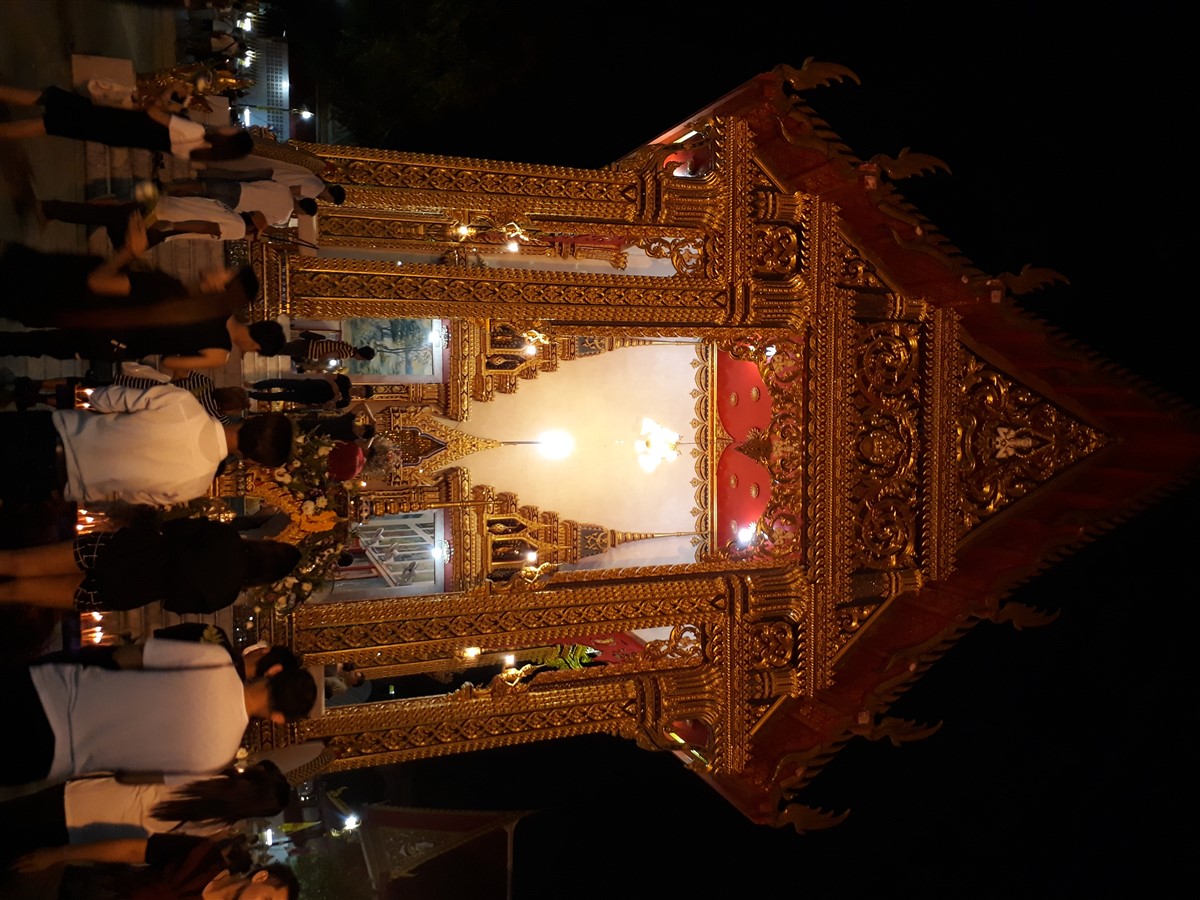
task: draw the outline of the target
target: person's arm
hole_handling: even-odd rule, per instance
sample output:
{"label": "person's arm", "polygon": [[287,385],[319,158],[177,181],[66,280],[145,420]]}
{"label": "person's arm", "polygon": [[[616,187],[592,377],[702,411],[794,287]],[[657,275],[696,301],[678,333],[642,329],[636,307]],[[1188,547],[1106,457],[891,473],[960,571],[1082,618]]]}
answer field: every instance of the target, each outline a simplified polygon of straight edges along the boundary
{"label": "person's arm", "polygon": [[229,351],[221,348],[206,348],[197,355],[179,356],[166,356],[161,361],[161,366],[174,371],[218,368],[226,364],[229,356]]}
{"label": "person's arm", "polygon": [[148,838],[135,839],[123,839],[81,844],[42,848],[23,855],[13,862],[12,870],[22,873],[30,873],[43,870],[55,865],[85,862],[135,864],[145,863],[148,844]]}
{"label": "person's arm", "polygon": [[144,221],[140,212],[135,212],[130,215],[127,227],[125,244],[108,259],[88,274],[86,287],[94,293],[106,296],[129,296],[131,289],[130,280],[124,269],[135,259],[141,256],[148,248],[148,238]]}
{"label": "person's arm", "polygon": [[188,391],[165,384],[144,388],[136,388],[113,385],[94,389],[86,399],[92,410],[99,413],[131,413],[143,410],[164,408],[178,403],[187,402],[184,398],[192,398]]}

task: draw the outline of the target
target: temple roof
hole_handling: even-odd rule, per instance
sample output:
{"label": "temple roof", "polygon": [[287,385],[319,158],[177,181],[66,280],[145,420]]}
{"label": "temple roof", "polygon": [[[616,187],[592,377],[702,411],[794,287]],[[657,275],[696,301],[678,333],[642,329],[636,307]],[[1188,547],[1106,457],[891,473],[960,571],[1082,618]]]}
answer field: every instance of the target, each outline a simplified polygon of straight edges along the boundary
{"label": "temple roof", "polygon": [[847,740],[856,735],[902,740],[924,736],[931,730],[886,717],[889,706],[968,628],[984,619],[1025,627],[1053,620],[1053,609],[1035,610],[1004,602],[1014,589],[1056,561],[1176,489],[1195,474],[1200,455],[1200,427],[1194,410],[1116,367],[1020,308],[1016,296],[1067,280],[1054,271],[1027,266],[1013,273],[985,273],[973,264],[903,197],[894,182],[944,167],[938,160],[917,153],[858,159],[808,106],[809,98],[823,85],[855,77],[847,69],[810,60],[800,70],[784,66],[749,81],[657,140],[669,144],[708,116],[737,116],[751,123],[756,160],[780,191],[812,194],[837,205],[842,233],[873,270],[880,287],[958,313],[962,345],[1005,395],[1023,393],[1039,406],[1040,439],[1076,446],[1033,482],[1012,493],[1005,508],[965,529],[956,549],[952,573],[895,596],[837,658],[832,684],[812,697],[788,699],[756,730],[750,767],[739,776],[705,776],[754,821],[818,829],[840,819],[806,810],[800,790]]}

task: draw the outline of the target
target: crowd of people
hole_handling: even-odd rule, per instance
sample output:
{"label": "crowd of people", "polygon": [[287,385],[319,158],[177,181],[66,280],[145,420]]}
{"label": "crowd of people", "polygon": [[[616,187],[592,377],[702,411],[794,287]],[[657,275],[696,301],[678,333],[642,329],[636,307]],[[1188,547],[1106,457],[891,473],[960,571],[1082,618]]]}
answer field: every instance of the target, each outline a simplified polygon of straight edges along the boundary
{"label": "crowd of people", "polygon": [[[345,198],[344,191],[303,169],[254,156],[251,135],[236,127],[207,128],[184,115],[190,88],[180,83],[146,109],[105,107],[70,89],[36,91],[0,85],[0,103],[41,110],[39,115],[0,122],[0,140],[52,135],[167,153],[201,166],[194,179],[164,184],[150,206],[144,198],[41,202],[40,217],[106,229],[115,249],[110,257],[45,252],[17,243],[0,244],[0,315],[27,328],[0,332],[0,356],[78,357],[116,372],[77,403],[75,387],[19,379],[4,396],[18,411],[0,413],[0,532],[17,543],[0,551],[0,610],[19,604],[70,613],[124,610],[159,602],[170,612],[206,614],[231,605],[245,588],[285,579],[301,561],[292,544],[246,537],[235,523],[163,516],[161,511],[207,495],[220,468],[235,455],[274,469],[292,457],[297,428],[355,441],[369,437],[349,412],[350,379],[331,372],[330,360],[370,359],[374,352],[306,331],[290,341],[279,321],[243,322],[238,315],[259,293],[251,268],[215,271],[191,286],[140,261],[149,248],[166,240],[241,240]],[[281,813],[292,792],[285,776],[271,762],[234,766],[251,719],[280,724],[310,715],[325,688],[287,647],[258,647],[243,655],[220,629],[193,623],[160,629],[143,642],[69,649],[27,660],[0,660],[10,692],[9,721],[19,737],[0,748],[0,818],[7,836],[2,851],[13,879],[50,869],[60,871],[57,896],[244,898],[274,900],[298,897],[298,883],[286,866],[256,866],[231,832],[242,820]],[[224,394],[204,372],[223,367],[234,352],[289,357],[299,372],[316,370],[316,377],[269,379]],[[119,503],[107,529],[47,540],[22,524],[47,521],[46,510]],[[251,401],[302,403],[303,411],[247,413]]]}

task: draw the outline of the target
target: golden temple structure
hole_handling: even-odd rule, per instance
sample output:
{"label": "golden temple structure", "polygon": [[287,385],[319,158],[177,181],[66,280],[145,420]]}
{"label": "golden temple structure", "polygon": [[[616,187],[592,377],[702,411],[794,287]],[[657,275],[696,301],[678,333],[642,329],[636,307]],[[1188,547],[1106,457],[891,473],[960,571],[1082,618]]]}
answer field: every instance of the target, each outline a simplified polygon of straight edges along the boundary
{"label": "golden temple structure", "polygon": [[[322,716],[257,732],[260,747],[324,740],[342,770],[583,734],[610,734],[677,755],[755,822],[818,829],[834,820],[805,806],[799,791],[849,738],[920,738],[922,730],[888,717],[888,705],[965,630],[981,619],[1040,625],[1042,614],[1003,601],[1019,582],[1188,475],[1200,456],[1200,431],[1168,402],[1132,389],[1081,350],[1060,344],[1011,300],[1061,277],[1047,269],[995,275],[975,269],[896,189],[895,182],[940,165],[923,154],[858,160],[807,104],[810,93],[850,71],[814,62],[761,75],[607,168],[591,170],[304,144],[347,193],[345,206],[322,208],[315,255],[282,244],[255,248],[266,314],[347,332],[347,321],[415,322],[439,336],[422,371],[378,379],[356,374],[357,393],[393,449],[385,474],[367,486],[360,536],[392,516],[426,524],[445,550],[436,572],[328,597],[269,623],[270,638],[292,646],[310,666],[352,662],[375,681],[433,677],[445,690],[329,708]],[[573,418],[577,452],[563,460],[530,462],[542,428]],[[576,645],[597,648],[603,665],[547,665]],[[495,674],[452,677],[494,661]]]}

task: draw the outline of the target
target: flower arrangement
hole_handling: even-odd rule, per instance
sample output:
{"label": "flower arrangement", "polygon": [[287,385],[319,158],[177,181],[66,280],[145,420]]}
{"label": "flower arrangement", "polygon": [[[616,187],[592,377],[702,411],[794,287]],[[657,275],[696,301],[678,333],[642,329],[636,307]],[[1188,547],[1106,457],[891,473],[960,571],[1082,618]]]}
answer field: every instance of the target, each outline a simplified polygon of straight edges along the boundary
{"label": "flower arrangement", "polygon": [[293,460],[274,470],[252,465],[248,471],[246,495],[257,497],[289,516],[290,522],[277,539],[294,544],[301,552],[301,560],[294,572],[280,581],[254,590],[256,603],[263,607],[270,606],[279,614],[286,614],[309,598],[328,578],[349,536],[348,522],[334,507],[349,508],[357,482],[338,482],[328,472],[328,458],[335,444],[323,436],[301,435],[295,439]]}

